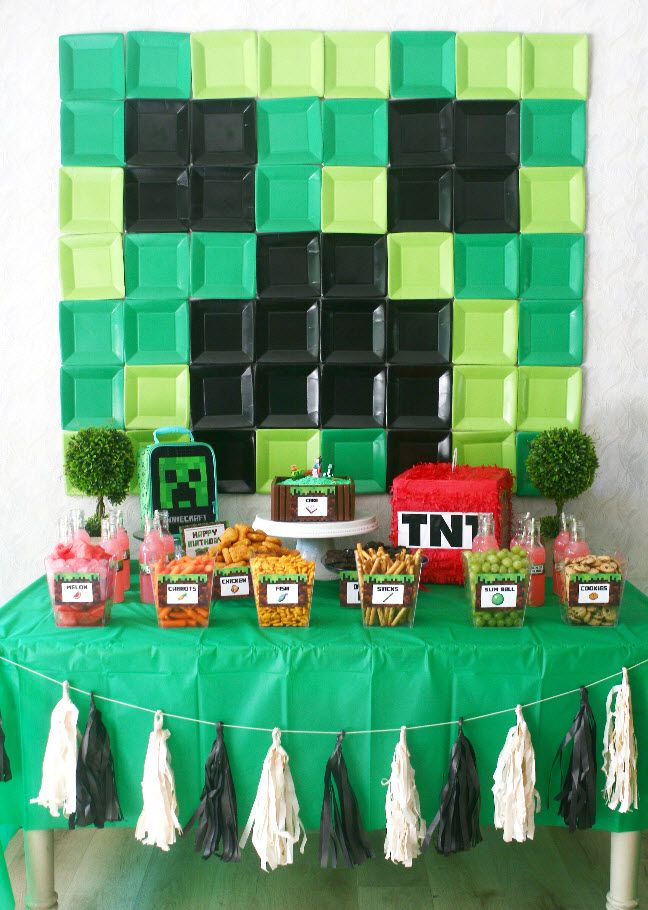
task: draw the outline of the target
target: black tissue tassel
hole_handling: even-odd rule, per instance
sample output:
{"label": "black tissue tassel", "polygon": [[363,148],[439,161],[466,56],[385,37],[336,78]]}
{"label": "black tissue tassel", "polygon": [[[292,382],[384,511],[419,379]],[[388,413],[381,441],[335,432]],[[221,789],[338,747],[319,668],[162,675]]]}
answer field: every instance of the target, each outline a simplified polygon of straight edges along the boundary
{"label": "black tissue tassel", "polygon": [[362,821],[357,800],[350,783],[346,764],[341,750],[344,733],[338,735],[335,748],[327,762],[324,778],[324,792],[320,823],[320,861],[322,869],[329,865],[329,851],[331,855],[331,867],[336,868],[340,857],[347,869],[359,865],[375,855],[368,839]]}
{"label": "black tissue tassel", "polygon": [[[588,699],[587,688],[580,687],[580,707],[571,725],[558,749],[552,765],[551,773],[557,761],[559,761],[562,779],[560,792],[554,797],[559,803],[558,811],[572,833],[577,829],[588,829],[594,825],[596,816],[596,788],[597,766],[595,753],[596,739],[596,723]],[[571,742],[572,747],[568,766],[563,778],[562,773],[563,753]]]}
{"label": "black tissue tassel", "polygon": [[185,833],[197,822],[195,851],[202,853],[203,860],[215,855],[225,862],[236,862],[240,861],[236,796],[229,760],[223,736],[223,725],[220,721],[217,725],[217,734],[205,765],[205,782],[201,795],[200,803],[185,828]]}
{"label": "black tissue tassel", "polygon": [[90,697],[90,709],[77,760],[76,783],[77,791],[76,812],[69,817],[69,828],[94,825],[98,828],[103,828],[106,821],[110,822],[121,821],[123,817],[116,788],[113,757],[111,752],[110,739],[102,720],[101,713],[96,707],[93,696]]}
{"label": "black tissue tassel", "polygon": [[433,838],[436,851],[444,855],[448,855],[475,847],[482,839],[479,824],[480,805],[481,801],[479,780],[474,749],[463,732],[463,718],[459,722],[459,732],[452,750],[447,779],[440,796],[440,806],[435,818],[428,827],[423,843],[423,850],[428,848]]}
{"label": "black tissue tassel", "polygon": [[5,737],[0,714],[0,782],[7,782],[12,779],[12,775],[10,761],[5,749]]}

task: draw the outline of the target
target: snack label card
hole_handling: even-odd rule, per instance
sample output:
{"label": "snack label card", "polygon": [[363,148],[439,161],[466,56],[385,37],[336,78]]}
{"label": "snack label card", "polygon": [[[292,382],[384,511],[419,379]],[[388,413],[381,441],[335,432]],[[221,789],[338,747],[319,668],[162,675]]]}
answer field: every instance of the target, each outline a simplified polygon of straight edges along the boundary
{"label": "snack label card", "polygon": [[472,549],[473,537],[477,534],[478,520],[478,513],[398,511],[397,515],[398,531],[398,546],[428,549]]}
{"label": "snack label card", "polygon": [[263,574],[259,576],[258,589],[259,602],[263,605],[276,606],[288,606],[306,605],[308,598],[308,586],[306,574],[287,574],[283,575]]}
{"label": "snack label card", "polygon": [[54,573],[55,602],[57,605],[82,604],[97,604],[101,602],[100,591],[100,578],[98,573]]}
{"label": "snack label card", "polygon": [[229,566],[216,569],[215,574],[215,589],[214,596],[222,598],[231,598],[246,597],[250,596],[251,591],[250,584],[250,571],[248,566]]}
{"label": "snack label card", "polygon": [[216,544],[225,530],[226,526],[224,522],[215,522],[217,523],[202,524],[182,527],[182,536],[186,554],[190,556],[200,555],[207,552],[208,549]]}
{"label": "snack label card", "polygon": [[476,584],[476,598],[475,609],[484,611],[521,609],[523,605],[522,601],[524,576],[517,573],[486,573],[477,575]]}
{"label": "snack label card", "polygon": [[359,582],[347,581],[349,582],[345,582],[346,590],[346,600],[347,604],[360,604],[359,587]]}
{"label": "snack label card", "polygon": [[207,574],[197,574],[195,575],[159,575],[158,580],[159,602],[164,605],[173,606],[189,606],[198,605],[200,601],[200,587],[207,585]]}
{"label": "snack label card", "polygon": [[[608,573],[584,574],[578,573],[570,577],[570,602],[576,599],[578,604],[591,606],[596,605],[605,605],[618,606],[620,602],[621,588],[621,573]],[[573,582],[577,583],[577,597],[573,598]]]}
{"label": "snack label card", "polygon": [[[385,606],[408,605],[412,604],[415,581],[415,576],[410,574],[394,575],[386,575],[377,574],[364,576],[364,586],[369,589],[371,604]],[[365,593],[365,603],[367,598]]]}
{"label": "snack label card", "polygon": [[340,572],[339,578],[340,582],[340,602],[341,606],[360,606],[360,593],[357,572],[349,570]]}
{"label": "snack label card", "polygon": [[278,583],[274,584],[268,584],[266,588],[266,595],[267,603],[275,605],[281,604],[290,605],[296,605],[299,601],[299,585],[294,583]]}
{"label": "snack label card", "polygon": [[297,515],[300,517],[327,517],[328,513],[328,497],[324,496],[298,496],[297,501]]}

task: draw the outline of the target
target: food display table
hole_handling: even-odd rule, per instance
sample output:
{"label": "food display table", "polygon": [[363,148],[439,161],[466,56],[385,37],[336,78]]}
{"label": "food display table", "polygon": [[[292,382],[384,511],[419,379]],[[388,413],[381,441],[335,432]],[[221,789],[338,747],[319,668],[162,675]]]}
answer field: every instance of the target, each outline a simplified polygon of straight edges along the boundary
{"label": "food display table", "polygon": [[[628,584],[619,628],[567,627],[560,622],[557,600],[549,594],[547,607],[528,611],[523,629],[481,629],[470,626],[461,587],[433,587],[420,593],[414,628],[363,628],[359,610],[339,608],[336,582],[316,582],[310,629],[258,629],[253,600],[215,604],[209,629],[158,629],[153,607],[140,604],[133,593],[114,609],[110,626],[96,629],[55,629],[45,581],[40,578],[0,610],[0,655],[72,685],[147,708],[231,724],[301,730],[375,730],[473,717],[572,690],[648,657],[648,598]],[[0,824],[25,828],[31,908],[56,907],[52,878],[52,843],[48,828],[66,825],[28,801],[38,793],[51,710],[62,694],[58,685],[0,662],[0,705],[14,780],[0,786]],[[111,739],[125,827],[134,827],[141,808],[141,779],[152,715],[98,700]],[[345,738],[345,756],[367,828],[383,828],[385,792],[380,780],[388,776],[397,733],[378,733]],[[578,693],[524,709],[536,750],[538,787],[543,801],[538,824],[561,824],[552,797],[559,788],[557,772],[548,788],[551,760],[579,705]],[[596,826],[614,832],[610,910],[634,907],[632,889],[641,829],[648,827],[648,797],[642,799],[638,810],[626,816],[610,811],[600,799]],[[181,820],[186,822],[200,798],[204,763],[216,731],[213,727],[167,717]],[[336,741],[332,735],[283,734],[306,827],[318,828],[325,763]],[[442,726],[407,734],[423,811],[428,821],[435,815],[456,727]],[[253,803],[263,758],[271,741],[268,733],[225,729],[242,821]],[[513,711],[465,724],[476,751],[482,790],[482,824],[493,822],[492,776],[505,736],[515,717]],[[647,664],[631,674],[639,753],[639,792],[648,793],[648,668]],[[591,688],[590,701],[598,723],[598,748],[600,752],[607,692],[615,680]],[[89,698],[72,692],[84,728]],[[0,894],[0,907],[11,906],[9,896]]]}

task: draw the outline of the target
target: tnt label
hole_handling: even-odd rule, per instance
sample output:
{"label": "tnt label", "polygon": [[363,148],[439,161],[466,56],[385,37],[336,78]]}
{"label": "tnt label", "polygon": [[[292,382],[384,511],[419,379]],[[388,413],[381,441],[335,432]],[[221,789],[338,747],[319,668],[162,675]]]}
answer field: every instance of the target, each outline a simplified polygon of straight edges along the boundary
{"label": "tnt label", "polygon": [[86,604],[93,603],[94,596],[93,591],[93,585],[91,581],[85,582],[77,582],[69,583],[63,582],[61,585],[61,603],[84,603]]}
{"label": "tnt label", "polygon": [[398,525],[398,545],[408,547],[420,547],[424,549],[472,549],[473,537],[477,534],[478,518],[477,513],[445,512],[417,512],[403,511],[397,513]]}
{"label": "tnt label", "polygon": [[404,584],[374,584],[372,592],[372,604],[381,605],[402,605],[404,601]]}
{"label": "tnt label", "polygon": [[167,583],[167,605],[198,605],[198,584],[190,583],[178,584],[180,583]]}
{"label": "tnt label", "polygon": [[328,500],[326,496],[299,496],[297,502],[297,515],[301,517],[327,517],[328,511]]}
{"label": "tnt label", "polygon": [[299,585],[296,583],[268,583],[266,593],[267,603],[274,605],[296,605],[299,601]]}
{"label": "tnt label", "polygon": [[482,609],[514,609],[517,605],[517,585],[495,584],[490,585],[482,585],[480,605]]}
{"label": "tnt label", "polygon": [[609,603],[610,593],[610,585],[607,583],[594,583],[590,584],[580,583],[578,590],[578,604],[605,604]]}
{"label": "tnt label", "polygon": [[245,575],[232,575],[228,576],[221,576],[219,580],[220,584],[220,593],[221,597],[240,597],[249,595],[249,576]]}

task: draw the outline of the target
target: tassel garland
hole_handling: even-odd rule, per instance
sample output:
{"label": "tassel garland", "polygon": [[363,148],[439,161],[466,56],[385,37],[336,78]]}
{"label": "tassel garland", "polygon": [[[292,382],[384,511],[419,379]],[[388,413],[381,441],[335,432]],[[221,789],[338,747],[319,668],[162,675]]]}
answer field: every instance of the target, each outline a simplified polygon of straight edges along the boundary
{"label": "tassel garland", "polygon": [[8,782],[12,779],[12,775],[10,761],[5,748],[5,736],[2,724],[1,714],[0,716],[0,782]]}
{"label": "tassel garland", "polygon": [[63,695],[52,711],[50,729],[42,766],[42,780],[39,795],[29,802],[48,808],[52,817],[59,817],[60,810],[66,817],[75,812],[77,800],[76,790],[77,742],[78,733],[77,728],[78,710],[69,697],[69,685],[67,681],[63,683]]}
{"label": "tassel garland", "polygon": [[205,782],[201,795],[200,803],[185,828],[185,834],[197,823],[195,851],[201,852],[204,859],[216,855],[225,862],[237,862],[241,859],[239,850],[236,796],[227,752],[223,736],[223,725],[220,721],[217,725],[217,734],[205,765]]}
{"label": "tassel garland", "polygon": [[410,868],[414,859],[421,855],[420,845],[425,837],[426,827],[425,820],[421,817],[419,796],[415,782],[415,773],[411,764],[406,739],[406,729],[403,725],[400,735],[400,739],[395,748],[391,766],[391,778],[383,783],[387,784],[386,805],[386,835],[384,847],[385,857],[395,863],[402,863],[405,867]]}
{"label": "tassel garland", "polygon": [[497,766],[493,776],[494,784],[492,788],[495,806],[494,819],[495,829],[503,829],[503,840],[508,843],[512,841],[524,842],[527,838],[533,840],[535,829],[535,813],[540,810],[540,797],[535,787],[536,778],[535,755],[528,727],[524,719],[520,705],[516,709],[517,722],[509,731],[503,748],[499,756]]}
{"label": "tassel garland", "polygon": [[475,847],[482,839],[479,824],[480,802],[480,788],[474,749],[463,733],[463,718],[459,722],[459,732],[452,751],[446,783],[441,792],[439,810],[427,830],[423,844],[423,850],[428,848],[433,838],[436,851],[444,855],[448,855]]}
{"label": "tassel garland", "polygon": [[345,733],[341,732],[337,737],[336,745],[327,762],[324,779],[324,792],[320,822],[320,866],[326,868],[329,862],[329,850],[331,855],[331,866],[336,869],[339,857],[347,868],[360,865],[368,859],[373,858],[374,854],[363,825],[357,799],[349,781],[348,772],[342,752],[342,743]]}
{"label": "tassel garland", "polygon": [[69,828],[93,826],[103,829],[105,821],[112,822],[121,821],[123,817],[117,794],[113,757],[111,752],[110,739],[102,720],[101,713],[96,707],[93,696],[90,696],[90,709],[77,760],[76,779],[76,812],[70,815]]}
{"label": "tassel garland", "polygon": [[135,829],[135,838],[147,845],[154,845],[167,852],[176,839],[176,831],[183,833],[177,818],[177,805],[174,776],[171,766],[171,756],[166,745],[171,732],[163,728],[163,713],[157,710],[154,717],[154,727],[149,739],[142,780],[143,808]]}
{"label": "tassel garland", "polygon": [[300,850],[303,854],[307,838],[299,816],[299,807],[287,754],[281,745],[281,731],[275,727],[272,733],[272,743],[264,760],[256,796],[249,818],[240,840],[240,848],[244,848],[251,833],[253,844],[260,859],[261,868],[267,872],[268,865],[272,871],[279,866],[291,865],[293,861],[293,847],[303,833]]}
{"label": "tassel garland", "polygon": [[603,772],[606,778],[604,793],[606,802],[610,809],[625,813],[638,807],[637,771],[637,745],[634,730],[631,693],[628,678],[628,670],[624,667],[622,671],[622,682],[610,690],[606,703],[606,721],[603,740]]}
{"label": "tassel garland", "polygon": [[596,786],[597,766],[595,757],[596,723],[589,703],[587,689],[581,686],[580,691],[581,702],[579,710],[558,749],[552,765],[551,772],[557,760],[560,764],[561,772],[563,753],[571,742],[572,748],[567,769],[563,778],[560,791],[555,800],[559,802],[559,814],[564,820],[572,833],[577,829],[588,829],[594,825],[596,816]]}

